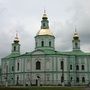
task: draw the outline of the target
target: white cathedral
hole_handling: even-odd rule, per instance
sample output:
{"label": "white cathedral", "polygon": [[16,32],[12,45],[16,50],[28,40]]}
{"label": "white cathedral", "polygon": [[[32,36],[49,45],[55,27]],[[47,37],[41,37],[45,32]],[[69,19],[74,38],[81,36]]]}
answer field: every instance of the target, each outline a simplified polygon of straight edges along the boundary
{"label": "white cathedral", "polygon": [[41,28],[37,33],[35,37],[35,50],[31,52],[27,52],[24,54],[20,54],[20,47],[18,35],[17,34],[12,44],[12,49],[10,55],[7,56],[1,59],[1,66],[2,70],[1,77],[1,81],[3,85],[39,85],[37,86],[44,85],[86,85],[90,83],[90,53],[86,53],[81,50],[80,49],[80,41],[78,33],[75,30],[72,41],[72,51],[63,52],[55,50],[55,37],[49,27],[49,23],[48,18],[46,13],[44,12],[41,23]]}

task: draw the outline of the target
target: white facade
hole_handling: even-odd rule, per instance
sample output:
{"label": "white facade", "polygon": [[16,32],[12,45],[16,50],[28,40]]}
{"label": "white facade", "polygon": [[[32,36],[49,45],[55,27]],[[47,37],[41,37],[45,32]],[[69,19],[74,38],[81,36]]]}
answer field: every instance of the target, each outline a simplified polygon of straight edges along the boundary
{"label": "white facade", "polygon": [[39,31],[35,37],[35,50],[32,52],[26,52],[25,54],[21,55],[20,54],[20,46],[18,38],[18,36],[16,36],[14,41],[12,45],[12,49],[13,49],[10,55],[4,58],[3,57],[1,61],[2,69],[2,84],[6,84],[7,81],[8,85],[46,85],[63,85],[61,84],[68,85],[85,85],[90,83],[90,53],[85,53],[80,50],[80,41],[77,32],[74,33],[74,36],[72,42],[73,46],[73,50],[70,52],[63,52],[55,51],[55,47],[54,43],[55,38],[54,36],[49,29],[48,20],[47,16],[44,12],[41,23],[41,31]]}

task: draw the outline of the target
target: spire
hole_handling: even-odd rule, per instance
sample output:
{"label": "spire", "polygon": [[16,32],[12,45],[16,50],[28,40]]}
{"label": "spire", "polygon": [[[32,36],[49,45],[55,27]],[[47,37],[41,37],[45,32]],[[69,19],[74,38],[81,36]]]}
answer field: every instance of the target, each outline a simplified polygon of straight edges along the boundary
{"label": "spire", "polygon": [[49,29],[49,23],[48,18],[46,12],[46,10],[44,10],[44,12],[41,23],[41,29]]}
{"label": "spire", "polygon": [[49,22],[47,17],[46,10],[44,10],[43,16],[41,22],[41,27],[39,31],[37,32],[36,36],[41,35],[47,35],[54,36],[52,32],[49,27]]}
{"label": "spire", "polygon": [[78,40],[79,36],[77,32],[76,28],[75,27],[74,37],[73,35],[74,40],[76,37]]}
{"label": "spire", "polygon": [[46,14],[46,10],[44,8],[44,14]]}
{"label": "spire", "polygon": [[14,42],[18,43],[19,42],[18,33],[16,31],[16,35],[14,41]]}
{"label": "spire", "polygon": [[47,17],[46,10],[44,8],[44,13],[42,19],[47,19]]}
{"label": "spire", "polygon": [[75,32],[77,32],[76,27],[75,28]]}
{"label": "spire", "polygon": [[73,50],[80,50],[80,41],[79,36],[77,32],[76,27],[75,30],[72,42],[73,46]]}

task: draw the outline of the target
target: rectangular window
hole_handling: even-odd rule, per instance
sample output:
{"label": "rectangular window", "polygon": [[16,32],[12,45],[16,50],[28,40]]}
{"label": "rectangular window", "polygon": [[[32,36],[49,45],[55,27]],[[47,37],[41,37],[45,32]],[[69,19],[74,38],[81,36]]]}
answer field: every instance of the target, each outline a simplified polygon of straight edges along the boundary
{"label": "rectangular window", "polygon": [[61,83],[64,82],[64,76],[61,76]]}
{"label": "rectangular window", "polygon": [[14,71],[14,66],[12,66],[12,71]]}
{"label": "rectangular window", "polygon": [[72,70],[72,65],[70,65],[70,70]]}
{"label": "rectangular window", "polygon": [[76,65],[76,70],[79,70],[79,65]]}
{"label": "rectangular window", "polygon": [[76,80],[77,83],[79,83],[79,77],[77,77]]}
{"label": "rectangular window", "polygon": [[64,68],[64,64],[62,60],[61,62],[61,68],[63,71]]}
{"label": "rectangular window", "polygon": [[17,63],[17,69],[19,72],[19,63]]}
{"label": "rectangular window", "polygon": [[73,79],[71,76],[70,80],[72,83],[72,79]]}
{"label": "rectangular window", "polygon": [[19,83],[19,76],[17,74],[17,86]]}

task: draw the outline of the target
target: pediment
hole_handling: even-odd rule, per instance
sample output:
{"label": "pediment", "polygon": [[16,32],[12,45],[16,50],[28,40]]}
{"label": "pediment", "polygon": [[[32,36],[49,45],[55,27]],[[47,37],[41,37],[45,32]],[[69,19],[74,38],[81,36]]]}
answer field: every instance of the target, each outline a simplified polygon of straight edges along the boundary
{"label": "pediment", "polygon": [[32,52],[32,55],[43,54],[45,54],[43,50],[36,50]]}

